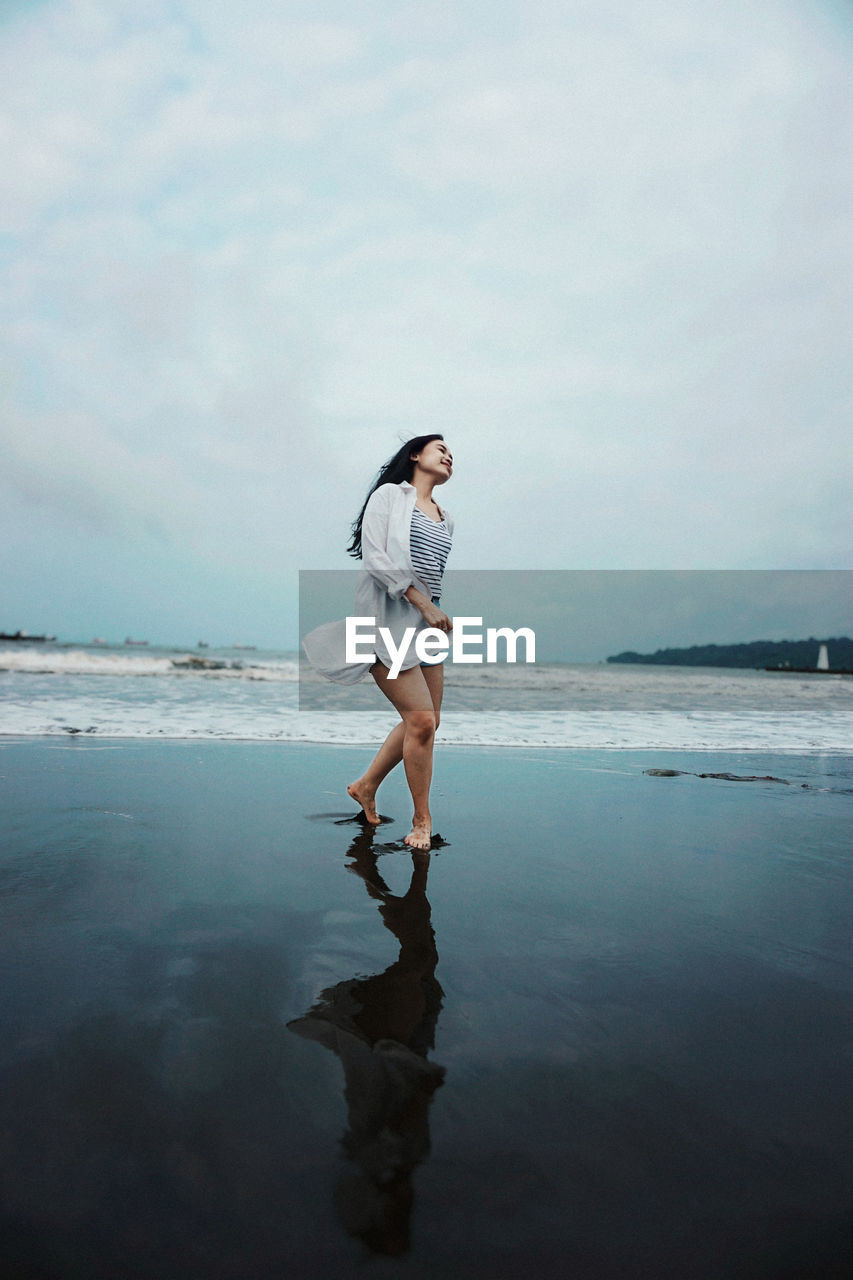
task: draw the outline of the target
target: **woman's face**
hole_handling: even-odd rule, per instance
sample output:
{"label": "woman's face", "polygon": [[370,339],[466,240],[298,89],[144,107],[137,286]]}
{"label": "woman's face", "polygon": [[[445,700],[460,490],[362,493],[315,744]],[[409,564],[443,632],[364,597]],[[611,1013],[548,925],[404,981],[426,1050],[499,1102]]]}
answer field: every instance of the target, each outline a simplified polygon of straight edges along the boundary
{"label": "woman's face", "polygon": [[423,447],[420,453],[414,456],[416,465],[433,478],[436,483],[443,483],[450,478],[452,471],[452,454],[445,442],[441,440],[433,440]]}

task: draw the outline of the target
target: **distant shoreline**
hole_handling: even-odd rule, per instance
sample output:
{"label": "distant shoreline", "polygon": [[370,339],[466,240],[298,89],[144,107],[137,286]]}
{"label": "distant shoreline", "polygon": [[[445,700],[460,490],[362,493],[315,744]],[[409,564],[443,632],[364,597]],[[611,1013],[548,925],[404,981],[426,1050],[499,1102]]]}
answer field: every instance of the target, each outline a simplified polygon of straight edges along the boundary
{"label": "distant shoreline", "polygon": [[606,658],[607,663],[683,666],[705,666],[747,669],[762,669],[810,673],[816,671],[821,647],[825,645],[828,651],[830,666],[827,674],[844,674],[853,670],[853,641],[848,637],[817,639],[812,637],[807,640],[791,641],[758,640],[753,642],[728,645],[707,645],[660,649],[651,654],[641,654],[630,650]]}

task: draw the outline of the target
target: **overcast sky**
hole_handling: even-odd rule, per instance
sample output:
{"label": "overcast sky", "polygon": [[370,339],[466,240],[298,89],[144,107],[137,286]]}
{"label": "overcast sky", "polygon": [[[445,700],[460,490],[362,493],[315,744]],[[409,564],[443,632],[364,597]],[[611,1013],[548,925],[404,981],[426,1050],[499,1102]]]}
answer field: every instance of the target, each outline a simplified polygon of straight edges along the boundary
{"label": "overcast sky", "polygon": [[[349,526],[379,465],[408,435],[443,430],[458,462],[442,497],[456,518],[456,569],[849,568],[853,255],[853,19],[848,5],[824,0],[652,0],[642,5],[604,0],[420,0],[410,3],[177,0],[0,0],[0,461],[1,629],[49,630],[64,637],[293,644],[299,568],[345,568]],[[776,633],[792,634],[781,608]]]}

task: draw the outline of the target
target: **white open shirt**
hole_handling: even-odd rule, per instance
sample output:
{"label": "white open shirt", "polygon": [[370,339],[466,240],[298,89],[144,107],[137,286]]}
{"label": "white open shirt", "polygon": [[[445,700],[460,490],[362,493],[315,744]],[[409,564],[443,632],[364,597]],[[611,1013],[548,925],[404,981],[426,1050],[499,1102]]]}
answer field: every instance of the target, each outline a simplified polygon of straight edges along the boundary
{"label": "white open shirt", "polygon": [[[407,628],[414,627],[416,633],[428,628],[420,612],[402,594],[412,585],[429,597],[431,593],[415,573],[410,555],[410,526],[418,491],[406,481],[399,484],[383,484],[372,494],[365,509],[362,525],[362,568],[356,591],[354,616],[376,618],[376,628],[387,627],[396,646],[400,645]],[[367,678],[372,662],[347,664],[345,660],[345,619],[324,624],[304,637],[302,646],[312,666],[328,679],[345,684],[355,683]],[[393,660],[378,633],[374,647],[377,658],[390,669]],[[419,664],[412,639],[401,667],[404,671]],[[445,508],[438,508],[452,538],[454,521]]]}

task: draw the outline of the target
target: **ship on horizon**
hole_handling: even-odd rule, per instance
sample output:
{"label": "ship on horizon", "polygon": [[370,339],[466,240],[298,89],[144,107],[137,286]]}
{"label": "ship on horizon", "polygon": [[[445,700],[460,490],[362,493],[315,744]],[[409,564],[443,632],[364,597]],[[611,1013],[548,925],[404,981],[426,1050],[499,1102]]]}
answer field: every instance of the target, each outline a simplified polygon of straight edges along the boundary
{"label": "ship on horizon", "polygon": [[35,635],[31,634],[25,630],[18,630],[16,633],[10,633],[0,632],[0,641],[28,642],[29,643],[46,643],[55,642],[57,638],[55,635],[51,636],[45,634],[39,635]]}

